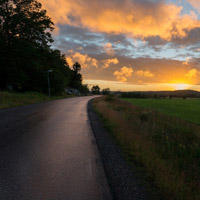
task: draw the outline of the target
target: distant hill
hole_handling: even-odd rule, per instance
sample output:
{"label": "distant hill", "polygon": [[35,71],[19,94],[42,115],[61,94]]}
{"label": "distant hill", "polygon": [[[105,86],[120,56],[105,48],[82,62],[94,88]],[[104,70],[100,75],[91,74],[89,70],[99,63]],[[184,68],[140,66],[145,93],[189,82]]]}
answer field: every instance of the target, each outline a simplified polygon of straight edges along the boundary
{"label": "distant hill", "polygon": [[140,91],[126,92],[122,92],[121,95],[122,97],[129,98],[168,98],[174,98],[172,97],[179,98],[200,98],[200,92],[193,90],[177,90],[173,91]]}

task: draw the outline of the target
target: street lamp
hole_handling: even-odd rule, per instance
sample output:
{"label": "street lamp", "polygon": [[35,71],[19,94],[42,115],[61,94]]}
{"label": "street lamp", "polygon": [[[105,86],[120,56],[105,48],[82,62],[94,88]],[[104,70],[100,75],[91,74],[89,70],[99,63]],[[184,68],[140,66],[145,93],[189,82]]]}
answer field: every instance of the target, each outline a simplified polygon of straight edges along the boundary
{"label": "street lamp", "polygon": [[52,70],[48,70],[47,72],[48,78],[48,87],[49,97],[51,97],[50,88],[50,82],[49,73],[53,71]]}

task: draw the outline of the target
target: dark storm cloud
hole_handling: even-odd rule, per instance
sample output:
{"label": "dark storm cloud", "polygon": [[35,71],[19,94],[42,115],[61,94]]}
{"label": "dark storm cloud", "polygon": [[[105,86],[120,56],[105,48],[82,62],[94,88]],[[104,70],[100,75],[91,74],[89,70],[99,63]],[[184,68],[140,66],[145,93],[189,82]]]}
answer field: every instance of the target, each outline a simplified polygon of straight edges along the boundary
{"label": "dark storm cloud", "polygon": [[179,45],[183,45],[187,46],[194,45],[197,43],[200,43],[200,28],[193,28],[195,29],[191,29],[189,32],[187,29],[186,33],[187,31],[187,35],[186,36],[181,38],[182,37],[176,37],[172,38],[172,44],[176,45],[175,46]]}

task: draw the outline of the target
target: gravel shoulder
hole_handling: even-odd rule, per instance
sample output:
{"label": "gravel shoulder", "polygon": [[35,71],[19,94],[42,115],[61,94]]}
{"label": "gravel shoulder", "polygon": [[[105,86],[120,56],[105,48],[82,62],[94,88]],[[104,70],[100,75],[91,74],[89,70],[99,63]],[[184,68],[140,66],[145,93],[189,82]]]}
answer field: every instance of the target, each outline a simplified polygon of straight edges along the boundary
{"label": "gravel shoulder", "polygon": [[106,131],[98,116],[94,111],[92,105],[92,100],[90,100],[88,104],[88,114],[90,119],[93,132],[96,139],[97,144],[99,151],[104,167],[105,171],[111,191],[113,195],[113,200],[156,200],[165,199],[161,195],[158,189],[154,186],[152,182],[147,176],[142,168],[137,164],[129,164],[119,147],[112,136]]}

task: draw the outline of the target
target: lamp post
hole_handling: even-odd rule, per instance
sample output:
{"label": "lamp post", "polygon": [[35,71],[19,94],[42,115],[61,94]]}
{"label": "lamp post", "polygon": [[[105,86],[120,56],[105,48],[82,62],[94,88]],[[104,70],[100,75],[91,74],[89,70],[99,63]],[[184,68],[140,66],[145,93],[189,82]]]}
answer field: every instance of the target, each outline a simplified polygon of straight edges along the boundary
{"label": "lamp post", "polygon": [[52,70],[48,70],[47,72],[48,78],[48,87],[49,97],[51,97],[50,88],[50,80],[49,73],[53,71]]}

